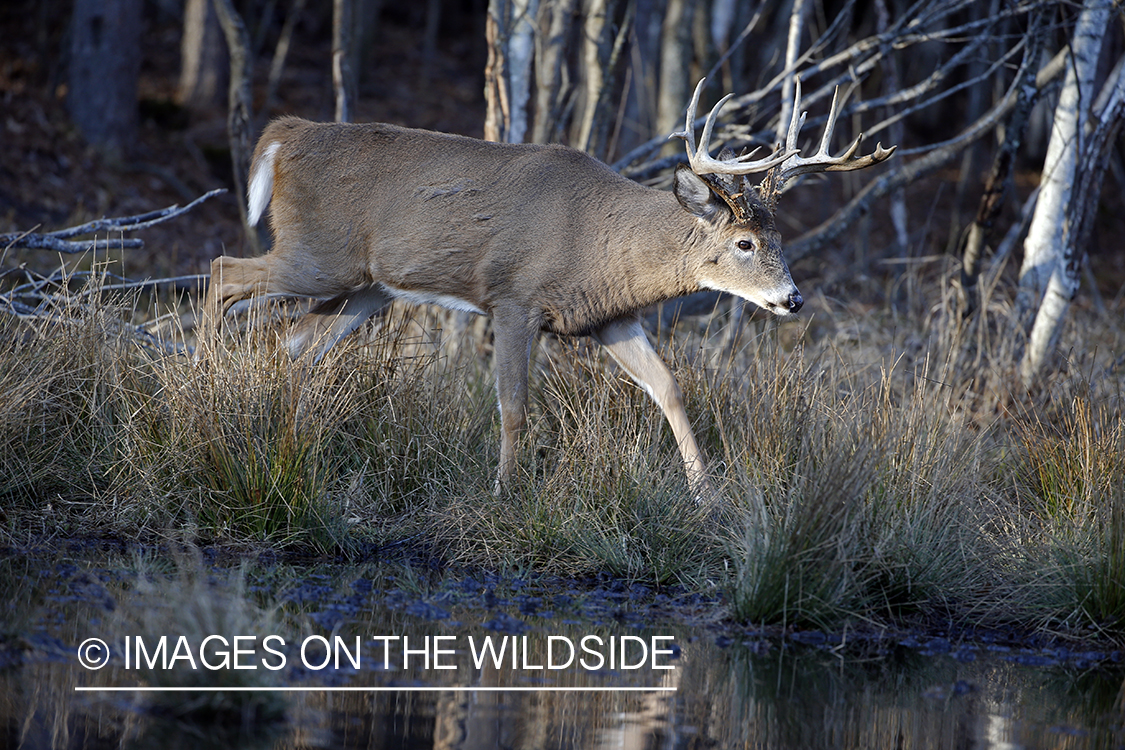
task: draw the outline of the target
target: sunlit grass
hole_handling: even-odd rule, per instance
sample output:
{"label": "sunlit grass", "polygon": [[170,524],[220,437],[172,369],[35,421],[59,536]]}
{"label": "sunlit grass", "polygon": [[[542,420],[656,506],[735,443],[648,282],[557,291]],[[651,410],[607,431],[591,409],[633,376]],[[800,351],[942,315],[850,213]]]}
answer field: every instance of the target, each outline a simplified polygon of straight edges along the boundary
{"label": "sunlit grass", "polygon": [[358,340],[336,347],[322,362],[292,361],[280,345],[278,323],[256,319],[195,359],[156,350],[120,326],[137,302],[76,306],[61,323],[0,318],[0,485],[3,531],[12,539],[41,535],[103,533],[333,552],[373,543],[407,545],[451,563],[572,575],[597,574],[724,595],[730,614],[743,621],[802,627],[834,627],[843,622],[999,622],[1034,628],[1092,628],[1101,635],[1125,633],[1125,437],[1121,423],[1122,373],[1088,363],[1050,381],[1039,395],[1002,388],[1017,381],[996,364],[1011,353],[999,338],[966,354],[967,327],[898,332],[871,315],[813,334],[800,323],[751,322],[735,340],[713,323],[684,322],[665,346],[719,493],[701,503],[689,492],[673,438],[658,408],[593,345],[543,338],[533,358],[528,426],[516,482],[499,495],[492,492],[499,432],[489,338],[450,333],[440,315],[395,310]]}

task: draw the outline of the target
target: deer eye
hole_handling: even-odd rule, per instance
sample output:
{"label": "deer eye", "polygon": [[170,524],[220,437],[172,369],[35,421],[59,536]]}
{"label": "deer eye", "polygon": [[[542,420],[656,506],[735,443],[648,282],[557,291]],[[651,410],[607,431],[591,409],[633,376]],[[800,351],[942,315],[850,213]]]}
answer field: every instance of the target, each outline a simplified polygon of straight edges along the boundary
{"label": "deer eye", "polygon": [[738,241],[737,246],[740,250],[745,251],[753,251],[754,247],[752,242],[744,239]]}

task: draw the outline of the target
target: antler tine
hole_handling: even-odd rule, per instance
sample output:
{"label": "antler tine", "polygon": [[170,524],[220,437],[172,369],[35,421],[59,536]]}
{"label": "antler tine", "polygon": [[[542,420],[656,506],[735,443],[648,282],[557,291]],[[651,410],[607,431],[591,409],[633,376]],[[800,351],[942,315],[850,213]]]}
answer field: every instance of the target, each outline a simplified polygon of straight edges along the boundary
{"label": "antler tine", "polygon": [[884,150],[879,142],[873,153],[862,158],[853,158],[863,137],[862,132],[843,153],[835,157],[831,156],[829,148],[841,105],[838,86],[834,91],[830,112],[819,147],[811,157],[801,157],[797,152],[797,137],[807,114],[800,111],[801,89],[800,79],[796,77],[794,109],[786,139],[786,149],[795,153],[776,168],[770,179],[779,192],[786,182],[800,175],[819,172],[833,172],[858,170],[882,162],[893,154],[897,146]]}
{"label": "antler tine", "polygon": [[726,102],[733,98],[734,94],[730,93],[721,98],[714,106],[708,115],[705,122],[700,144],[703,155],[708,156],[710,149],[710,141],[716,119],[719,112]]}
{"label": "antler tine", "polygon": [[797,153],[795,149],[786,148],[756,161],[751,160],[757,149],[751,153],[725,160],[714,159],[709,155],[710,140],[716,119],[721,109],[734,95],[728,94],[718,101],[707,116],[700,141],[697,147],[694,132],[694,125],[700,96],[706,80],[705,78],[699,81],[687,110],[684,130],[672,133],[668,138],[677,137],[685,140],[690,168],[697,174],[717,174],[742,175],[769,170],[780,164]]}
{"label": "antler tine", "polygon": [[804,124],[807,113],[801,111],[800,107],[801,99],[801,82],[799,76],[794,78],[795,86],[795,93],[791,119],[786,136],[786,149],[799,152],[797,140],[800,131]]}
{"label": "antler tine", "polygon": [[673,138],[682,138],[686,143],[686,147],[689,157],[693,156],[696,150],[696,145],[693,126],[700,96],[706,80],[706,78],[702,78],[698,83],[691,100],[687,109],[684,130],[671,133],[668,137],[669,140]]}

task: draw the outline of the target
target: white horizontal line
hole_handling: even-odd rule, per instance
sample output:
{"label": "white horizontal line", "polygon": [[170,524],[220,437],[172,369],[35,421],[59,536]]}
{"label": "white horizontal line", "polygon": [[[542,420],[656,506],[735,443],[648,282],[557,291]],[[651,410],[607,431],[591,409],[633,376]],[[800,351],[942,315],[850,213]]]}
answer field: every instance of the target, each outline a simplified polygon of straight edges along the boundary
{"label": "white horizontal line", "polygon": [[677,687],[587,687],[553,686],[534,687],[526,686],[515,687],[427,686],[404,686],[400,687],[386,686],[364,687],[343,686],[331,687],[285,686],[241,687],[145,687],[109,686],[105,687],[75,686],[74,692],[675,692]]}

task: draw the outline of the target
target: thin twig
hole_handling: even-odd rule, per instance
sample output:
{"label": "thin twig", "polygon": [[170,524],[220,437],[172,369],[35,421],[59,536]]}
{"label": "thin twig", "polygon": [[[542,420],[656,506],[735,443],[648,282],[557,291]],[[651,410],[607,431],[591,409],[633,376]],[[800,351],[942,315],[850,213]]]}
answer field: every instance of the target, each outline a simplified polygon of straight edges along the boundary
{"label": "thin twig", "polygon": [[207,199],[227,191],[221,188],[210,191],[183,207],[176,204],[163,209],[132,216],[96,220],[77,226],[46,233],[20,232],[0,235],[0,244],[7,250],[18,248],[45,249],[69,254],[112,249],[138,248],[143,247],[143,240],[137,238],[101,239],[72,241],[68,238],[100,232],[129,232],[147,228],[185,213]]}
{"label": "thin twig", "polygon": [[[61,268],[46,276],[24,267],[14,270],[22,282],[0,294],[0,313],[21,320],[65,326],[79,324],[82,318],[97,311],[88,299],[109,292],[137,291],[162,286],[205,281],[206,275],[187,275],[153,279],[133,280],[103,271],[71,271]],[[6,242],[8,247],[50,248],[62,252],[81,252],[109,247],[139,247],[141,240],[118,240],[116,244],[109,244],[105,241],[72,241],[66,238],[94,232],[128,232],[146,228],[183,214],[209,198],[227,191],[218,189],[204,194],[182,207],[175,205],[155,211],[133,216],[97,220],[78,226],[43,234],[28,232],[0,236],[0,242]],[[181,353],[187,350],[184,345],[165,341],[147,330],[149,324],[136,325],[120,320],[111,322],[114,328],[130,336],[141,346],[164,353]],[[73,291],[70,286],[79,279],[87,282],[81,290]]]}

